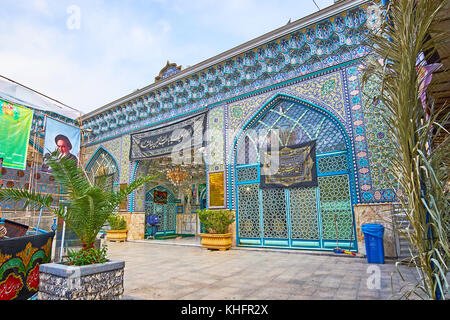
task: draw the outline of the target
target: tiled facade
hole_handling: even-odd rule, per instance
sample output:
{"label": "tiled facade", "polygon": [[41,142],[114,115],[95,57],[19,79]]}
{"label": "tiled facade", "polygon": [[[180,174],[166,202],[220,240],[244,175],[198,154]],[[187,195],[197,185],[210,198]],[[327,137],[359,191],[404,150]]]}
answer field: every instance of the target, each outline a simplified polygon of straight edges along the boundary
{"label": "tiled facade", "polygon": [[[140,176],[146,175],[146,160],[130,161],[130,133],[156,128],[207,111],[207,143],[204,155],[208,174],[221,172],[225,174],[224,193],[224,208],[236,209],[236,194],[235,167],[237,139],[255,119],[277,101],[284,99],[306,105],[321,112],[341,129],[346,138],[350,172],[349,183],[351,202],[354,206],[380,204],[393,202],[397,199],[391,181],[386,173],[389,154],[384,128],[377,113],[380,106],[374,104],[370,97],[379,89],[373,82],[361,92],[362,61],[369,51],[363,40],[369,29],[380,22],[380,9],[377,1],[356,1],[360,4],[342,10],[317,22],[302,27],[209,66],[191,73],[172,68],[170,74],[162,74],[158,83],[89,114],[84,118],[85,128],[92,129],[92,134],[86,136],[86,165],[100,149],[106,151],[118,164],[120,184],[130,183]],[[145,187],[133,192],[128,199],[127,212],[145,212]],[[354,209],[358,222],[363,211]]]}

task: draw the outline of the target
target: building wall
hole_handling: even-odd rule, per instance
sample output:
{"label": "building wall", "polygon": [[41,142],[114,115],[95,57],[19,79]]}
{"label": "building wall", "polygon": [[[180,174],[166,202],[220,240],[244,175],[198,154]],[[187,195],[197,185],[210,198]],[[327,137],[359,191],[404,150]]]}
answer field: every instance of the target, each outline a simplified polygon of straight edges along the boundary
{"label": "building wall", "polygon": [[[363,89],[361,84],[362,70],[362,59],[368,52],[366,46],[360,45],[362,35],[360,27],[367,20],[367,25],[375,23],[379,9],[375,4],[366,4],[357,9],[341,14],[302,31],[306,41],[316,56],[321,58],[277,71],[277,65],[272,66],[268,55],[269,45],[254,50],[257,59],[272,71],[252,84],[244,83],[237,85],[230,82],[233,87],[224,93],[215,93],[190,105],[155,115],[136,120],[134,108],[145,109],[146,97],[142,101],[138,99],[123,109],[135,122],[111,132],[95,127],[102,132],[94,137],[87,148],[89,154],[93,154],[100,146],[109,151],[120,165],[121,183],[128,183],[145,174],[144,166],[129,162],[130,137],[129,132],[151,126],[152,122],[160,124],[178,115],[178,111],[185,114],[203,107],[208,108],[207,137],[209,141],[205,153],[208,174],[223,172],[225,176],[225,201],[224,206],[235,210],[234,177],[234,144],[239,134],[245,126],[263,107],[277,96],[283,95],[307,102],[326,110],[341,123],[347,134],[351,145],[353,179],[352,184],[352,194],[358,226],[367,221],[364,217],[372,217],[370,212],[384,210],[386,203],[396,201],[392,178],[388,173],[389,149],[389,142],[386,137],[386,128],[382,123],[378,105],[374,104],[372,97],[380,90],[376,83],[370,82]],[[129,197],[129,211],[142,212],[145,208],[144,188],[142,188]],[[218,76],[229,67],[228,74],[232,74],[233,68],[244,68],[245,60],[252,56],[247,54],[234,58],[235,64],[221,64],[217,66]],[[283,51],[284,46],[290,47],[296,36],[292,33],[287,44],[282,38],[277,40],[279,51],[291,58],[289,50]],[[339,45],[330,43],[328,47],[321,48],[322,39],[339,37]],[[329,55],[323,55],[322,50],[330,50]],[[363,245],[361,232],[357,240]],[[328,29],[331,22],[335,35]],[[115,136],[113,140],[108,140],[107,135]],[[171,87],[165,94],[173,94]],[[211,188],[207,182],[208,194]],[[106,122],[96,121],[107,126]],[[387,248],[387,252],[392,252],[391,248]]]}

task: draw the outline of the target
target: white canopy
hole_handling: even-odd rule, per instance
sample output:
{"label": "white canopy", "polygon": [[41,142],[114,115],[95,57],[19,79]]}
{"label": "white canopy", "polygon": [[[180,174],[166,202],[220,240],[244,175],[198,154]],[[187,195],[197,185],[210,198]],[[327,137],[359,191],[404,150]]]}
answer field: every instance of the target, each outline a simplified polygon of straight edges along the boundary
{"label": "white canopy", "polygon": [[39,110],[53,112],[64,116],[74,120],[82,115],[82,112],[71,108],[48,98],[16,83],[0,78],[0,98],[17,104]]}

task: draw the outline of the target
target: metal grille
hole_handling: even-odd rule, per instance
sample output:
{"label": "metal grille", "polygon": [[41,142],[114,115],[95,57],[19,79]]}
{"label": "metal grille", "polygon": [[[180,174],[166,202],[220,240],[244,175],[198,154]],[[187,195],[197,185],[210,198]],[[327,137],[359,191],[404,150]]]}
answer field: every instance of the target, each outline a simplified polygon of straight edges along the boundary
{"label": "metal grille", "polygon": [[[350,196],[349,183],[348,175],[338,175],[334,176],[319,177],[320,205],[322,220],[323,239],[334,240],[337,238],[341,240],[350,240],[352,223],[352,208]],[[336,219],[338,228],[337,232],[339,237],[337,237],[336,232],[335,217]]]}
{"label": "metal grille", "polygon": [[240,214],[239,217],[239,237],[256,238],[260,238],[261,236],[260,224],[259,203],[259,184],[248,184],[244,185],[238,185],[238,209]]}
{"label": "metal grille", "polygon": [[[176,207],[175,198],[172,194],[163,188],[159,187],[151,190],[146,193],[146,200],[145,211],[147,216],[155,214],[159,220],[158,228],[158,232],[175,231],[176,229]],[[168,192],[167,204],[162,204],[154,203],[153,194],[153,190],[164,191]]]}
{"label": "metal grille", "polygon": [[288,238],[288,233],[286,213],[285,189],[263,189],[262,192],[263,223],[264,227],[264,238],[279,238],[284,239]]}
{"label": "metal grille", "polygon": [[[236,157],[237,165],[259,163],[259,151],[257,142],[269,141],[267,134],[271,132],[277,132],[280,146],[297,144],[316,140],[316,145],[319,179],[319,186],[310,188],[272,189],[259,189],[258,166],[236,168],[238,238],[244,238],[242,244],[252,244],[257,242],[246,242],[245,238],[260,239],[260,245],[270,244],[283,246],[324,248],[325,243],[321,240],[336,241],[335,217],[338,224],[338,240],[350,240],[353,215],[349,182],[346,140],[344,134],[332,120],[323,114],[297,103],[283,101],[264,114],[244,135],[239,141]],[[255,135],[259,133],[265,133],[259,137]],[[333,155],[323,155],[332,151]],[[353,240],[357,239],[353,234]]]}
{"label": "metal grille", "polygon": [[316,152],[320,154],[329,152],[342,151],[346,151],[345,139],[344,135],[332,121],[322,114],[298,104],[290,102],[281,102],[258,120],[255,126],[246,132],[245,136],[240,139],[236,160],[238,165],[245,164],[255,163],[259,161],[259,153],[262,151],[258,149],[257,141],[270,140],[265,137],[259,137],[264,131],[267,135],[272,132],[278,132],[279,145],[292,145],[307,142],[313,140],[317,140]]}
{"label": "metal grille", "polygon": [[166,206],[167,211],[166,215],[167,219],[166,226],[167,230],[176,230],[176,205],[177,204],[168,202]]}
{"label": "metal grille", "polygon": [[258,172],[258,168],[254,166],[254,167],[241,168],[237,169],[237,176],[238,182],[247,181],[258,181],[259,179]]}
{"label": "metal grille", "polygon": [[289,191],[290,203],[291,230],[291,238],[296,239],[307,239],[314,240],[319,239],[318,217],[316,197],[316,188],[294,188]]}
{"label": "metal grille", "polygon": [[334,172],[347,171],[347,156],[345,155],[341,155],[339,156],[328,157],[320,158],[318,160],[318,169],[319,173],[330,173]]}

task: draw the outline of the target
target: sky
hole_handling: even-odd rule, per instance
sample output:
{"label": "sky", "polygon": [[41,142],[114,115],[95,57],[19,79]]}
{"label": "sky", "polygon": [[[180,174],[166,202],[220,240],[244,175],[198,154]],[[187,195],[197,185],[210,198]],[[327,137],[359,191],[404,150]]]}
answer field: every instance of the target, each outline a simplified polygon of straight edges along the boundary
{"label": "sky", "polygon": [[[0,74],[60,101],[65,104],[86,113],[101,107],[140,88],[150,85],[168,60],[184,67],[194,65],[284,25],[290,20],[294,21],[319,10],[312,0],[96,0],[0,0]],[[321,10],[333,4],[333,0],[314,0]]]}

